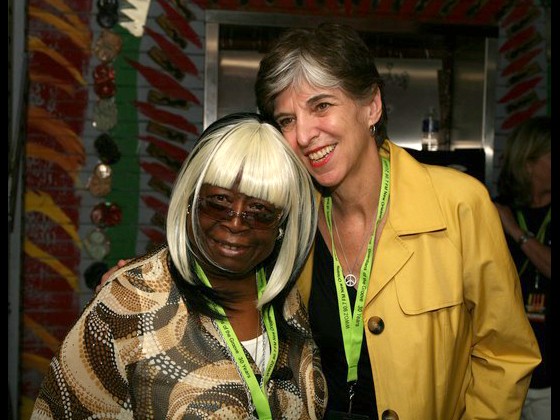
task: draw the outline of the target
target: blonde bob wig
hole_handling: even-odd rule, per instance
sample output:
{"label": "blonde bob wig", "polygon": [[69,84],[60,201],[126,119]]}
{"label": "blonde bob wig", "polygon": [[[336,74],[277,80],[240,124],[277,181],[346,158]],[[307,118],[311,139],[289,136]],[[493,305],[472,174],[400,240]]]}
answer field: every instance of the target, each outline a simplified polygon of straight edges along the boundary
{"label": "blonde bob wig", "polygon": [[[167,216],[166,233],[170,255],[177,270],[186,281],[193,285],[199,284],[192,269],[195,248],[204,251],[199,241],[198,207],[191,204],[198,202],[201,186],[206,183],[230,190],[240,176],[238,188],[241,193],[270,202],[283,211],[280,226],[284,231],[276,257],[266,269],[269,273],[267,285],[258,303],[259,308],[273,300],[298,274],[304,263],[313,241],[317,225],[317,207],[312,180],[308,172],[278,130],[257,113],[235,113],[224,117],[211,124],[202,134],[181,169],[173,187]],[[192,238],[187,233],[187,217],[192,217]]]}

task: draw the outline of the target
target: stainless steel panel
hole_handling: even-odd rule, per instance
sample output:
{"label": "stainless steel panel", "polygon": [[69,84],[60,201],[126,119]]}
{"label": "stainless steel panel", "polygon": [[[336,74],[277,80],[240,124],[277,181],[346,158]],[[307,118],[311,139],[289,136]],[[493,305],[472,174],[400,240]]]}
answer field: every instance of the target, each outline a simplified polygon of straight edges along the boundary
{"label": "stainless steel panel", "polygon": [[[438,89],[437,72],[441,67],[441,60],[387,59],[377,59],[376,63],[382,76],[385,80],[386,104],[389,117],[389,135],[396,143],[415,148],[420,148],[422,119],[430,106],[438,108]],[[228,113],[236,111],[256,111],[256,102],[254,94],[254,82],[262,54],[255,51],[242,51],[224,50],[219,53],[218,66],[217,102],[216,117],[220,117]],[[214,117],[208,113],[209,118]]]}
{"label": "stainless steel panel", "polygon": [[438,89],[438,72],[442,67],[442,61],[437,59],[420,59],[376,58],[376,65],[385,83],[385,100],[388,116],[388,134],[390,139],[401,146],[417,149],[421,149],[422,127],[422,121],[430,108],[434,107],[440,116]]}
{"label": "stainless steel panel", "polygon": [[[386,103],[389,115],[388,133],[393,141],[408,148],[421,149],[421,123],[428,109],[435,106],[441,118],[439,98],[438,72],[443,66],[442,56],[448,54],[441,36],[431,37],[424,33],[414,33],[414,27],[395,26],[393,37],[387,27],[384,31],[370,20],[336,18],[367,33],[369,42],[373,42],[377,57],[376,62],[379,70],[386,82]],[[308,26],[317,24],[319,18],[259,13],[214,11],[210,10],[206,12],[206,35],[207,45],[205,69],[205,105],[204,126],[226,113],[243,110],[256,110],[253,88],[254,81],[262,53],[256,48],[230,49],[231,39],[220,39],[220,25],[238,25],[260,29],[296,26]],[[484,147],[489,165],[487,169],[491,170],[493,139],[495,73],[498,41],[479,34],[469,34],[463,38],[456,36],[457,44],[453,46],[451,66],[453,79],[451,109],[450,149]],[[404,53],[414,52],[416,56],[412,59],[392,52],[390,58],[379,55],[379,51],[388,51],[399,42]],[[427,50],[422,58],[415,57],[422,56],[424,45],[433,45],[437,55]],[[244,44],[255,42],[260,45],[257,40],[243,39]],[[259,22],[260,27],[254,27],[254,22]],[[226,44],[226,48],[220,48],[221,43]]]}
{"label": "stainless steel panel", "polygon": [[220,117],[228,113],[239,111],[257,111],[254,90],[254,84],[262,54],[255,51],[232,51],[228,50],[220,53],[219,61],[218,86],[217,116]]}

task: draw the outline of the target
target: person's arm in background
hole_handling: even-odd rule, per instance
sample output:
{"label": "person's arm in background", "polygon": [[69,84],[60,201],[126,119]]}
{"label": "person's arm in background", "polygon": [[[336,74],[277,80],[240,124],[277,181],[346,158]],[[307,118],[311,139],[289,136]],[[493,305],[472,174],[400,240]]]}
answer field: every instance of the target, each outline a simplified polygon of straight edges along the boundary
{"label": "person's arm in background", "polygon": [[131,259],[120,259],[115,266],[111,267],[101,278],[100,283],[96,286],[95,291],[95,293],[98,293],[104,285],[112,276],[119,268],[121,268],[127,264],[130,260]]}
{"label": "person's arm in background", "polygon": [[[521,249],[530,261],[546,278],[551,279],[551,247],[545,244],[541,244],[535,237],[528,237],[528,239],[523,243],[519,245]],[[518,224],[510,208],[502,204],[494,203],[499,213],[503,228],[505,233],[518,243],[521,236],[525,233]]]}

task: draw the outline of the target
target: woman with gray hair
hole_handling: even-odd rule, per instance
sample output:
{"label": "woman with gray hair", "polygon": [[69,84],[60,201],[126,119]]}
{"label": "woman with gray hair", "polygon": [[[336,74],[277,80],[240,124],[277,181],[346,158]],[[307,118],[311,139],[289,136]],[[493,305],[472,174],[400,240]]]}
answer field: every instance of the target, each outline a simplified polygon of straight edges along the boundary
{"label": "woman with gray hair", "polygon": [[316,229],[317,213],[311,178],[278,130],[257,114],[239,112],[220,119],[206,129],[183,165],[173,188],[166,224],[167,244],[147,255],[130,261],[116,272],[89,304],[62,344],[59,353],[53,359],[35,404],[32,418],[144,418],[317,419],[323,416],[327,395],[318,352],[310,333],[306,312],[294,284],[311,246]]}
{"label": "woman with gray hair", "polygon": [[523,309],[518,279],[509,254],[499,218],[485,186],[475,178],[451,168],[421,164],[389,138],[382,79],[375,65],[374,57],[358,33],[346,24],[326,23],[313,28],[287,29],[261,61],[255,88],[260,113],[277,123],[283,134],[319,186],[321,204],[316,241],[298,285],[309,311],[310,325],[320,353],[329,393],[326,418],[399,419],[518,419],[533,368],[540,362],[538,347]]}

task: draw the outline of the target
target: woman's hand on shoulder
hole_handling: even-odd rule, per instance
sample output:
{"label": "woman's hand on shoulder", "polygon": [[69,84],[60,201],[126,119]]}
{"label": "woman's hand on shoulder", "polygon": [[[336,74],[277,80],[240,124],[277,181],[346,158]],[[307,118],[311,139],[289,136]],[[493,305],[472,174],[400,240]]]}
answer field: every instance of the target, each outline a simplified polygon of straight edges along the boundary
{"label": "woman's hand on shoulder", "polygon": [[98,293],[104,285],[109,279],[116,271],[124,266],[128,263],[129,259],[120,259],[115,266],[112,267],[108,270],[102,275],[100,283],[96,286],[95,291],[95,293]]}

